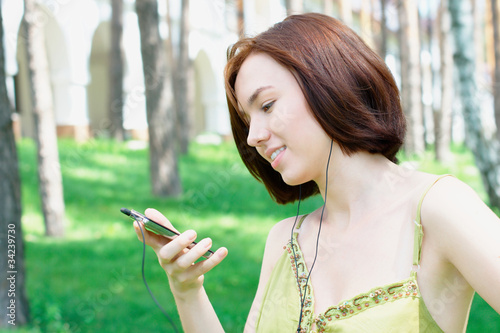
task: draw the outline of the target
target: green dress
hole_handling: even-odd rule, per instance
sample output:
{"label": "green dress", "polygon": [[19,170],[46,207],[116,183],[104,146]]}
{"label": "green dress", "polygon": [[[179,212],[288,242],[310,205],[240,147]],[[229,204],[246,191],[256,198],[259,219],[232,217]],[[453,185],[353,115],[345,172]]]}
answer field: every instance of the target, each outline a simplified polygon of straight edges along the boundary
{"label": "green dress", "polygon": [[[264,291],[263,299],[256,323],[256,333],[297,332],[300,312],[300,292],[305,295],[301,324],[301,332],[382,332],[386,333],[395,332],[443,332],[431,316],[421,296],[417,281],[417,272],[413,269],[407,279],[383,286],[379,286],[329,308],[324,312],[315,317],[314,312],[314,295],[310,281],[306,284],[308,272],[301,250],[297,241],[297,232],[295,232],[291,241],[284,246],[284,252],[275,265]],[[426,190],[419,202],[415,221],[415,232],[413,262],[414,268],[419,266],[423,233],[420,217],[420,210],[423,199],[435,181]],[[297,226],[298,230],[305,217],[304,215]],[[310,329],[315,322],[314,331]],[[296,276],[298,270],[298,283]]]}

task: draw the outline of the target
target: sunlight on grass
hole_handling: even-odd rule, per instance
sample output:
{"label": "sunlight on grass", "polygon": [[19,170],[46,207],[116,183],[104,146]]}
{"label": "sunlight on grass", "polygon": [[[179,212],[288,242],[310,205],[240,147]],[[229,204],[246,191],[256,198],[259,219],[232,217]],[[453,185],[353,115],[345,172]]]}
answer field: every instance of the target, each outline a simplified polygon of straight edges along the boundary
{"label": "sunlight on grass", "polygon": [[[158,198],[151,194],[148,150],[142,147],[129,147],[128,143],[119,144],[106,140],[94,140],[81,144],[62,139],[59,144],[66,210],[66,236],[62,239],[45,238],[38,191],[35,147],[32,140],[19,141],[20,168],[22,177],[23,223],[26,246],[27,289],[32,311],[32,324],[19,332],[154,332],[168,329],[168,324],[145,290],[140,273],[142,247],[132,227],[133,222],[118,210],[123,207],[144,211],[147,207],[153,207],[164,213],[179,230],[195,229],[200,238],[211,237],[215,248],[226,246],[230,255],[205,277],[205,287],[227,332],[241,332],[257,287],[262,256],[268,231],[278,221],[295,214],[296,205],[278,206],[270,198],[264,187],[250,176],[243,164],[233,143],[227,142],[217,145],[192,144],[188,155],[179,158],[180,175],[184,192],[179,198]],[[417,159],[403,159],[405,163],[424,171],[440,174],[450,173],[469,184],[485,198],[480,176],[473,163],[472,155],[462,146],[453,147],[454,161],[446,165],[436,164],[430,152]],[[160,302],[179,324],[174,303],[168,288],[167,279],[152,250],[148,248],[146,256],[146,273],[149,284]],[[500,318],[482,299],[474,300],[468,332],[490,331],[500,327]],[[301,213],[307,213],[321,205],[321,196],[305,200],[301,205]]]}
{"label": "sunlight on grass", "polygon": [[104,183],[112,183],[117,181],[116,173],[111,170],[107,170],[91,169],[85,168],[79,167],[81,168],[75,168],[70,170],[65,173],[68,175],[86,181],[98,181]]}
{"label": "sunlight on grass", "polygon": [[43,220],[43,216],[38,212],[24,212],[22,217],[22,221],[23,231],[25,236],[27,240],[34,240],[40,237],[44,236],[45,228]]}

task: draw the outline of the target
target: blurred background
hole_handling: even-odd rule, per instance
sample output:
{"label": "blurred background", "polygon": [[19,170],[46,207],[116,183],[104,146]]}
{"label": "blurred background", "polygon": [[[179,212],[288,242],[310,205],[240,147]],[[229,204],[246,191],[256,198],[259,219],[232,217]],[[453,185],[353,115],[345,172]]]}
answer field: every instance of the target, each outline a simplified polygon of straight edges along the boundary
{"label": "blurred background", "polygon": [[[294,13],[319,12],[336,17],[352,28],[386,61],[400,87],[403,107],[408,119],[408,135],[399,159],[410,168],[436,173],[451,173],[471,185],[498,215],[500,208],[500,61],[499,5],[496,0],[113,0],[1,0],[0,85],[0,210],[5,214],[0,222],[1,256],[0,328],[32,332],[145,332],[172,329],[147,294],[140,276],[142,249],[128,221],[118,211],[123,206],[141,211],[152,206],[164,212],[180,230],[195,228],[199,234],[212,237],[216,245],[229,247],[230,257],[207,277],[206,287],[228,332],[241,332],[257,285],[261,258],[267,232],[275,222],[296,212],[294,206],[276,207],[260,184],[248,175],[232,142],[223,83],[226,49],[241,36],[253,36]],[[472,307],[468,332],[500,331],[500,317],[477,295]],[[148,279],[155,293],[179,326],[165,276],[150,250],[147,257]],[[315,209],[320,198],[305,201],[303,211]],[[452,297],[435,306],[444,312]],[[7,278],[15,274],[14,290]]]}

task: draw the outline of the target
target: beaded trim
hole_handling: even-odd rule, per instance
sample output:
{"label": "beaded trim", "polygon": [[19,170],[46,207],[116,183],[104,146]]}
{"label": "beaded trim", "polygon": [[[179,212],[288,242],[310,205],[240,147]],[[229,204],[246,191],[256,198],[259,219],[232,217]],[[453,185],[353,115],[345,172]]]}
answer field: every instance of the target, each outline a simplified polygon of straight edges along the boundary
{"label": "beaded trim", "polygon": [[339,305],[333,306],[328,309],[323,313],[318,315],[315,321],[319,333],[320,332],[324,332],[329,321],[339,320],[351,317],[359,313],[376,305],[394,301],[403,298],[411,297],[415,298],[420,296],[416,283],[413,277],[407,279],[400,282],[383,287],[378,287],[371,290],[367,293],[359,295],[352,299],[344,302]]}
{"label": "beaded trim", "polygon": [[[310,286],[306,285],[307,279],[307,270],[299,248],[296,241],[297,233],[293,233],[293,244],[289,241],[283,248],[288,252],[290,261],[294,276],[298,276],[298,281],[297,290],[301,295],[305,295],[304,304],[302,315],[300,333],[304,333],[308,332],[312,324],[314,312],[313,307],[313,297]],[[295,250],[295,259],[293,254]],[[294,247],[292,252],[292,246]]]}
{"label": "beaded trim", "polygon": [[[306,295],[302,317],[302,323],[301,332],[308,332],[314,320],[316,326],[317,332],[324,332],[328,323],[337,320],[345,319],[353,316],[376,305],[394,301],[403,298],[419,298],[420,294],[416,282],[415,276],[412,274],[410,278],[382,287],[373,288],[369,292],[358,295],[351,299],[329,308],[323,313],[319,314],[317,318],[313,319],[314,312],[313,305],[313,296],[312,291],[309,285],[305,286],[307,279],[307,271],[299,248],[298,247],[295,233],[293,238],[294,242],[292,246],[290,240],[284,249],[288,252],[294,277],[298,269],[298,276],[299,280],[298,291]],[[295,263],[292,247],[294,248],[297,265]]]}

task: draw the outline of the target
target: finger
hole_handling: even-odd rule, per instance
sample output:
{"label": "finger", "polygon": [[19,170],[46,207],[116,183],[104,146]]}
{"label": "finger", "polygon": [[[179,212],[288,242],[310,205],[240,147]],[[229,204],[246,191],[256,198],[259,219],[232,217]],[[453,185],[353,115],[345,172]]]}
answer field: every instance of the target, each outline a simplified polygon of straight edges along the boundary
{"label": "finger", "polygon": [[187,231],[174,238],[172,241],[165,245],[157,251],[159,258],[161,262],[170,262],[176,259],[181,255],[188,251],[188,247],[196,238],[196,232],[193,230],[187,230]]}
{"label": "finger", "polygon": [[186,269],[192,265],[196,261],[202,257],[212,246],[212,241],[209,237],[199,241],[199,242],[176,260],[179,267],[183,269]]}
{"label": "finger", "polygon": [[188,270],[190,274],[193,274],[193,276],[199,276],[203,275],[208,272],[223,261],[226,257],[228,253],[227,248],[223,247],[217,250],[209,259],[198,262],[190,267]]}
{"label": "finger", "polygon": [[162,225],[179,233],[179,232],[164,215],[157,210],[152,208],[149,208],[145,210],[145,216],[154,221]]}
{"label": "finger", "polygon": [[151,247],[156,251],[162,247],[171,240],[170,239],[156,234],[145,229],[144,225],[140,222],[134,221],[133,226],[138,238],[141,242],[145,241],[145,244]]}

